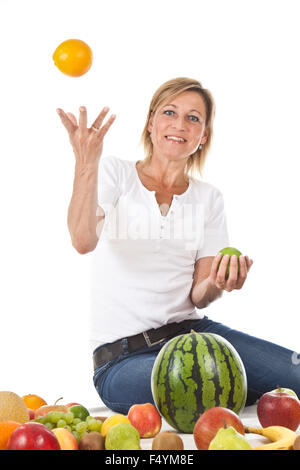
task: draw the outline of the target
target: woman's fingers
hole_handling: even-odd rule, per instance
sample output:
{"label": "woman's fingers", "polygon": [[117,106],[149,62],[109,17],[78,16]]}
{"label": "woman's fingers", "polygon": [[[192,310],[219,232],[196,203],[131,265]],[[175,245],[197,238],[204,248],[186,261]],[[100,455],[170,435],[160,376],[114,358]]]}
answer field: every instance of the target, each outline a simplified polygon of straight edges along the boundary
{"label": "woman's fingers", "polygon": [[87,110],[85,106],[80,106],[79,113],[78,124],[75,116],[71,113],[66,113],[61,109],[57,107],[57,112],[59,115],[63,124],[67,129],[72,147],[77,161],[87,163],[98,163],[102,153],[103,147],[103,138],[116,117],[115,115],[111,115],[103,127],[102,125],[103,121],[108,112],[109,108],[105,107],[95,120],[93,125],[95,129],[87,128]]}
{"label": "woman's fingers", "polygon": [[226,284],[226,271],[229,260],[229,255],[223,255],[225,256],[220,255],[222,256],[218,269],[216,276],[216,280],[215,283],[218,288],[223,289],[225,289],[224,288]]}
{"label": "woman's fingers", "polygon": [[239,266],[239,270],[238,277],[235,284],[234,289],[241,289],[245,282],[248,274],[249,270],[253,263],[253,262],[254,261],[247,256],[248,255],[244,256],[241,255],[238,260]]}
{"label": "woman's fingers", "polygon": [[244,256],[240,256],[239,259],[239,276],[243,278],[246,278],[248,270],[247,265],[246,258]]}
{"label": "woman's fingers", "polygon": [[[57,112],[60,117],[63,124],[69,133],[72,133],[78,127],[81,134],[87,127],[87,110],[83,105],[79,109],[79,114],[78,125],[75,115],[70,112],[66,113],[61,109],[57,107]],[[97,134],[101,139],[103,138],[114,121],[117,115],[111,115],[107,122],[102,126],[103,121],[109,110],[108,106],[103,108],[103,109],[97,117],[91,127],[92,130],[98,129]]]}
{"label": "woman's fingers", "polygon": [[249,271],[253,263],[253,260],[252,259],[248,259],[250,258],[246,255],[245,257],[247,266],[247,270]]}
{"label": "woman's fingers", "polygon": [[[234,255],[231,256],[227,255],[221,256],[223,255],[219,253],[214,259],[212,264],[210,276],[211,280],[219,289],[223,289],[229,292],[235,289],[240,289],[243,285],[247,277],[247,274],[254,261],[247,256],[241,256],[238,258]],[[226,272],[229,261],[230,261],[229,270],[229,275],[226,279]]]}
{"label": "woman's fingers", "polygon": [[74,114],[70,112],[67,112],[66,114],[71,121],[75,127],[78,127],[77,120]]}
{"label": "woman's fingers", "polygon": [[57,111],[58,114],[63,124],[67,130],[69,134],[73,132],[75,129],[75,127],[73,123],[67,115],[62,109],[58,108]]}
{"label": "woman's fingers", "polygon": [[240,289],[243,285],[247,277],[247,272],[248,272],[246,260],[244,256],[240,256],[239,259],[239,272],[238,277],[235,288],[238,289]]}
{"label": "woman's fingers", "polygon": [[80,131],[84,131],[87,127],[87,111],[85,107],[83,106],[82,105],[79,109],[79,127]]}
{"label": "woman's fingers", "polygon": [[221,252],[220,254],[219,252],[214,258],[212,263],[210,275],[211,280],[215,283],[217,278],[218,269],[222,256]]}
{"label": "woman's fingers", "polygon": [[229,274],[225,289],[230,292],[231,291],[235,288],[236,288],[238,277],[238,260],[236,255],[232,255],[230,259],[229,272]]}
{"label": "woman's fingers", "polygon": [[101,140],[105,135],[114,121],[116,117],[116,115],[111,115],[107,122],[101,128],[99,132],[98,130],[98,134],[99,136]]}
{"label": "woman's fingers", "polygon": [[109,108],[108,107],[104,107],[100,113],[95,120],[91,127],[92,128],[100,129],[101,126],[103,121],[109,110]]}

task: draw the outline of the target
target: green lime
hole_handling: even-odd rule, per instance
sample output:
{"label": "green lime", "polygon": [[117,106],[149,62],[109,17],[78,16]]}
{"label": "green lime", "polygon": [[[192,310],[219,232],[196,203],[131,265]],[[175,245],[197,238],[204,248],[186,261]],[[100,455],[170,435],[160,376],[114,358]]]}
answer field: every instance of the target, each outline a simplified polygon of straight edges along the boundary
{"label": "green lime", "polygon": [[[74,418],[78,418],[82,421],[85,421],[87,417],[90,413],[89,412],[86,408],[81,405],[74,405],[69,408],[69,412],[73,413],[74,417]],[[74,420],[73,421],[74,423]]]}
{"label": "green lime", "polygon": [[[227,280],[229,276],[230,260],[231,256],[234,255],[236,255],[238,259],[242,254],[240,251],[235,248],[231,247],[227,247],[219,251],[224,257],[224,255],[228,255],[230,256],[229,261],[227,265],[225,276],[225,277]],[[237,266],[238,274],[239,272],[239,262]]]}

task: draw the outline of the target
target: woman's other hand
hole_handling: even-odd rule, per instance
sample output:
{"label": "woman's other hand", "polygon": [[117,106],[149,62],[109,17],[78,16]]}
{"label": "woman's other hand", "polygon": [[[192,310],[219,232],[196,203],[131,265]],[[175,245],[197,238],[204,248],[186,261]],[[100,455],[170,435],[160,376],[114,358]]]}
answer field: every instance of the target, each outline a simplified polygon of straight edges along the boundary
{"label": "woman's other hand", "polygon": [[[231,256],[218,253],[214,259],[212,265],[210,275],[210,282],[220,289],[230,292],[235,289],[241,289],[245,282],[249,271],[254,261],[248,257],[241,255],[238,260],[235,254]],[[228,279],[226,276],[226,270],[230,259],[229,274]],[[239,263],[239,269],[237,268]]]}

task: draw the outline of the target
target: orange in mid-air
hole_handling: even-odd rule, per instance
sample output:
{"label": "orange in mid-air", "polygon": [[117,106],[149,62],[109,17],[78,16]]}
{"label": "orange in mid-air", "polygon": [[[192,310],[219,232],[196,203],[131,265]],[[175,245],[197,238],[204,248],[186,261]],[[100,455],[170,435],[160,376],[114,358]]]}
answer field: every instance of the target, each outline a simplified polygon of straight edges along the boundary
{"label": "orange in mid-air", "polygon": [[7,444],[11,434],[18,427],[22,424],[14,421],[3,421],[1,422],[0,423],[0,450],[6,450],[7,448]]}
{"label": "orange in mid-air", "polygon": [[93,54],[91,49],[88,44],[81,40],[77,39],[70,39],[61,43],[56,49],[53,55],[54,64],[56,65],[61,72],[69,76],[78,77],[83,75],[88,72],[91,67],[93,59]]}
{"label": "orange in mid-air", "polygon": [[35,411],[44,405],[47,405],[46,401],[42,398],[37,395],[33,394],[27,394],[29,395],[22,396],[22,398],[27,408],[32,410]]}

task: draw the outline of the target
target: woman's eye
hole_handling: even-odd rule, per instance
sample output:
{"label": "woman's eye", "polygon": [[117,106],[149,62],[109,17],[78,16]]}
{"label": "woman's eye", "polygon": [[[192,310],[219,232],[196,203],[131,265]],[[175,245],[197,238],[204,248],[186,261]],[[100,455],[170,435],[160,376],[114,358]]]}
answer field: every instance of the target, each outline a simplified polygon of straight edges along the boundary
{"label": "woman's eye", "polygon": [[[188,116],[189,120],[190,120],[194,122],[200,122],[199,118],[198,117],[193,115],[190,115]],[[173,110],[165,110],[163,113],[169,116],[171,116],[175,114]]]}
{"label": "woman's eye", "polygon": [[167,113],[173,113],[174,115],[174,111],[170,110],[166,110],[165,109],[164,114],[170,115],[172,115]]}

